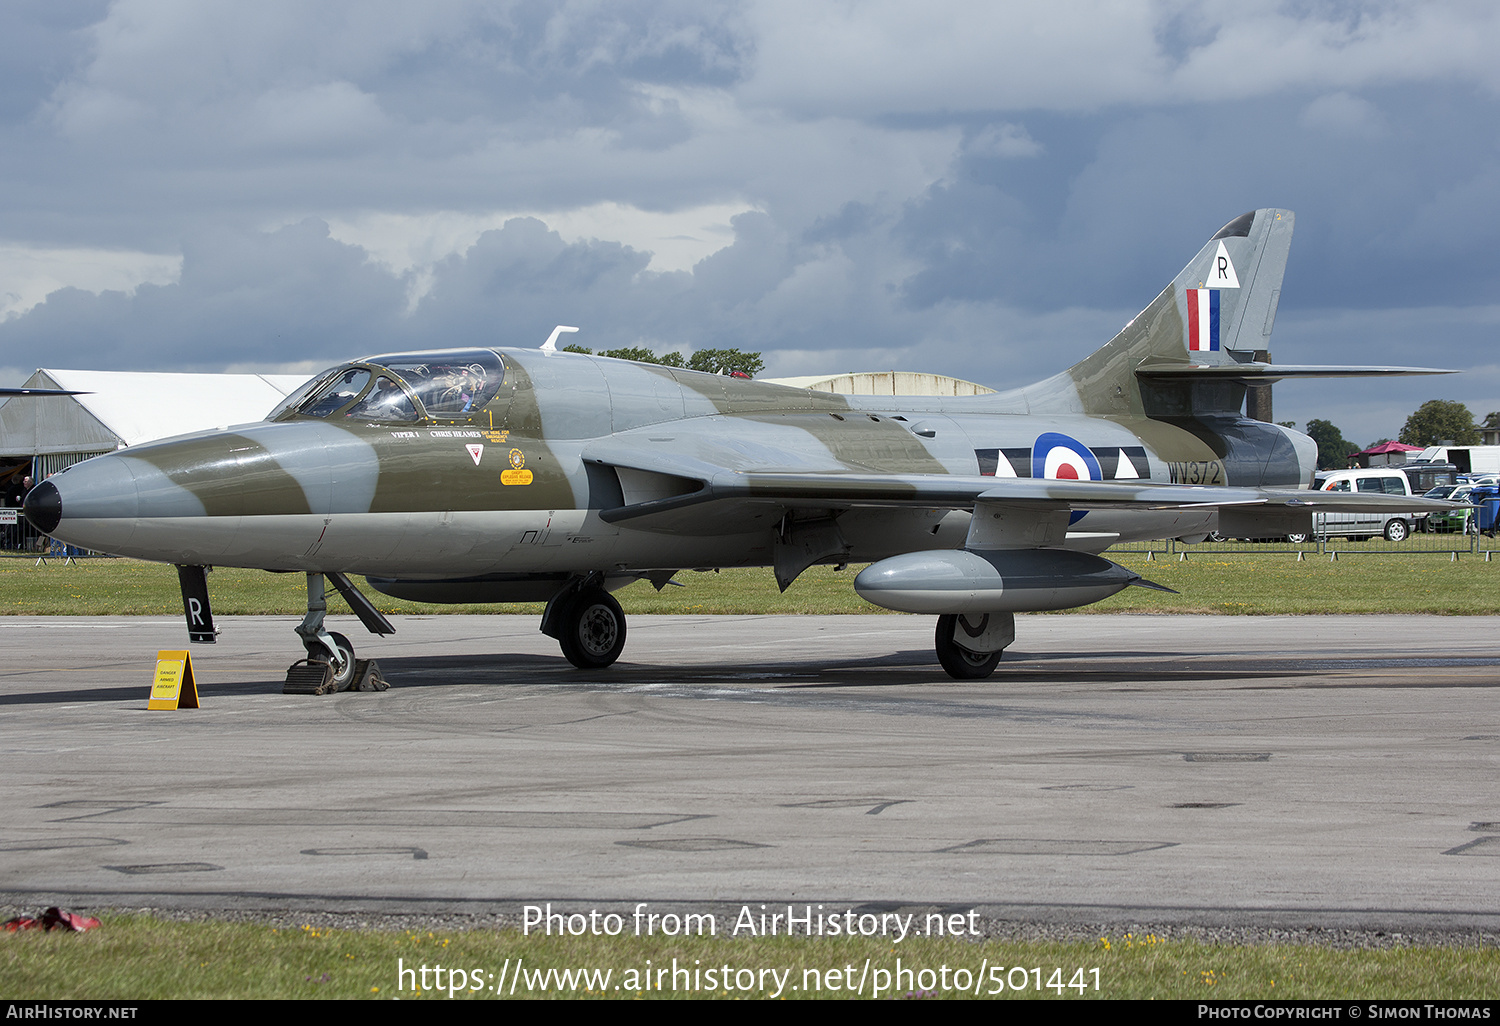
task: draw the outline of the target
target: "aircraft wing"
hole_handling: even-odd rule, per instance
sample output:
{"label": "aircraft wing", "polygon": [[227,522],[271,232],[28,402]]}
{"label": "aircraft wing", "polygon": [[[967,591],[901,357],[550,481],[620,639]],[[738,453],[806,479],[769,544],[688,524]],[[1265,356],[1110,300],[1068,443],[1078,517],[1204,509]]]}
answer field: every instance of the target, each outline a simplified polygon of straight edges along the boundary
{"label": "aircraft wing", "polygon": [[[679,453],[610,447],[584,453],[587,462],[614,469],[621,481],[624,503],[600,513],[603,520],[639,529],[708,534],[732,528],[736,521],[760,520],[767,508],[832,510],[889,507],[972,509],[980,502],[1057,510],[1129,509],[1156,510],[1258,506],[1268,512],[1416,512],[1449,510],[1463,506],[1439,500],[1381,494],[1187,485],[1139,482],[1003,478],[975,475],[881,473],[819,467],[737,469]],[[786,454],[790,463],[799,460],[795,454]]]}

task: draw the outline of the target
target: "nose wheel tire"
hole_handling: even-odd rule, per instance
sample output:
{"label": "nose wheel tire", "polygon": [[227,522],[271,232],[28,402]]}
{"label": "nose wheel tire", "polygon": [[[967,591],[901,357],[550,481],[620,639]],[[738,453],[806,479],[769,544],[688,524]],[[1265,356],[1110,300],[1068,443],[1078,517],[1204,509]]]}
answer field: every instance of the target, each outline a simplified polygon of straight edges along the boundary
{"label": "nose wheel tire", "polygon": [[563,653],[570,663],[581,669],[599,669],[613,664],[621,654],[626,640],[626,619],[620,604],[605,590],[598,588],[584,588],[572,599],[565,613],[559,640]]}
{"label": "nose wheel tire", "polygon": [[341,633],[331,631],[330,636],[345,661],[342,670],[332,664],[327,651],[320,645],[307,645],[309,658],[317,661],[330,663],[332,667],[331,683],[333,691],[344,691],[353,681],[355,670],[355,649],[349,639]]}
{"label": "nose wheel tire", "polygon": [[945,614],[938,617],[935,635],[935,647],[939,662],[950,677],[962,680],[987,678],[992,674],[1000,661],[1003,652],[977,653],[960,647],[952,640],[957,624],[957,614]]}

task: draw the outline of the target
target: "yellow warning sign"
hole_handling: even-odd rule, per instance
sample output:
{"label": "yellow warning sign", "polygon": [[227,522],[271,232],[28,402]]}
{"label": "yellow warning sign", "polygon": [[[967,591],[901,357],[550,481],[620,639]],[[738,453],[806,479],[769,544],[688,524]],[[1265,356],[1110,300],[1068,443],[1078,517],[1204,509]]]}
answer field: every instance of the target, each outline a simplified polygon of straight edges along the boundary
{"label": "yellow warning sign", "polygon": [[190,653],[186,650],[170,651],[158,651],[155,676],[148,704],[149,710],[187,708],[199,708],[199,701],[192,669]]}
{"label": "yellow warning sign", "polygon": [[533,472],[529,469],[508,469],[501,472],[501,481],[503,485],[530,485],[533,480]]}

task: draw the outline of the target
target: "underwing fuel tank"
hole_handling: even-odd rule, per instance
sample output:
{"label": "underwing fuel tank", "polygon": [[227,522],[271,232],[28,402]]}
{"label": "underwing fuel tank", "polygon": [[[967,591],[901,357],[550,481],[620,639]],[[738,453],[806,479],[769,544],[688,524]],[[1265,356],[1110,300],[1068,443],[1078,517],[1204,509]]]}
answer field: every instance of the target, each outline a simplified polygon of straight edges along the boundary
{"label": "underwing fuel tank", "polygon": [[1112,561],[1087,553],[1058,549],[1007,549],[1003,550],[922,551],[903,554],[874,563],[861,572],[854,581],[854,589],[864,600],[885,608],[909,613],[942,614],[1039,611],[1071,608],[1096,602],[1142,580],[1139,575]]}

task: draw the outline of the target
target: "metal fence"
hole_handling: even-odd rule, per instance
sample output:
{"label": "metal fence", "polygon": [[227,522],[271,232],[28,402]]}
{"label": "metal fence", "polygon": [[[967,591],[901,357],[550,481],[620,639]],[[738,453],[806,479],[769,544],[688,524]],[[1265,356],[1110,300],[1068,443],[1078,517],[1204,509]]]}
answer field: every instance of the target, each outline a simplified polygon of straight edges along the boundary
{"label": "metal fence", "polygon": [[43,551],[48,541],[35,530],[19,509],[0,508],[0,555],[28,554],[34,557]]}
{"label": "metal fence", "polygon": [[1492,554],[1500,545],[1494,536],[1469,530],[1461,532],[1415,532],[1401,541],[1388,541],[1378,536],[1366,539],[1335,535],[1315,534],[1305,542],[1295,543],[1280,539],[1255,540],[1243,539],[1210,540],[1194,544],[1171,539],[1121,544],[1110,547],[1109,553],[1145,554],[1148,559],[1191,559],[1194,554],[1236,554],[1292,556],[1300,560],[1317,557],[1335,560],[1348,556],[1369,555],[1416,555],[1445,556],[1454,561],[1464,558],[1475,558],[1490,562]]}

